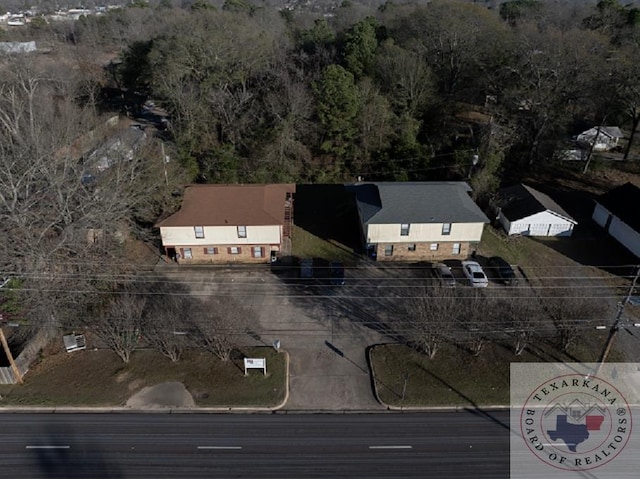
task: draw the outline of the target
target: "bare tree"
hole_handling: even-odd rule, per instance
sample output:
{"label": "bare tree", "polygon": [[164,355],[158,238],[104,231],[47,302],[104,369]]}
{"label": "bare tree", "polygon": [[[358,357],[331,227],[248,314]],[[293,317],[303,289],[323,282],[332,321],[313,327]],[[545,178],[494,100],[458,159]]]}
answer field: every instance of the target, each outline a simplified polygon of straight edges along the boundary
{"label": "bare tree", "polygon": [[431,359],[433,359],[446,339],[452,335],[452,329],[456,323],[458,318],[463,310],[461,301],[455,289],[448,288],[435,284],[432,288],[426,289],[418,296],[407,299],[406,320],[405,334],[407,339]]}
{"label": "bare tree", "polygon": [[500,325],[506,332],[512,345],[515,356],[521,355],[535,336],[544,336],[551,331],[544,325],[545,313],[539,305],[539,298],[524,295],[517,290],[511,290],[510,297],[501,299],[497,302],[495,315],[499,318]]}
{"label": "bare tree", "polygon": [[20,293],[32,322],[68,323],[74,319],[71,309],[81,307],[90,292],[114,290],[113,275],[131,271],[133,264],[122,259],[128,250],[122,246],[129,236],[135,219],[156,219],[150,212],[170,194],[174,179],[164,172],[173,168],[173,164],[164,164],[158,149],[128,152],[111,149],[106,151],[107,167],[99,171],[98,162],[92,152],[109,137],[117,133],[98,119],[92,106],[78,104],[77,79],[66,77],[64,70],[34,63],[26,59],[8,59],[6,65],[0,64],[0,267],[22,279]]}
{"label": "bare tree", "polygon": [[93,333],[120,357],[124,363],[129,363],[132,352],[140,345],[141,336],[142,315],[146,301],[144,297],[130,293],[123,293],[110,300],[102,312],[98,313],[91,326]]}
{"label": "bare tree", "polygon": [[155,294],[149,297],[144,314],[144,335],[149,344],[173,362],[179,361],[184,350],[188,345],[188,337],[190,325],[190,315],[194,314],[196,298],[186,295],[168,293],[162,294],[156,289]]}
{"label": "bare tree", "polygon": [[196,342],[202,347],[216,356],[223,361],[229,360],[232,352],[238,345],[240,337],[246,333],[247,317],[247,311],[229,297],[214,297],[207,300],[201,307],[201,313],[194,316],[192,320],[197,332]]}
{"label": "bare tree", "polygon": [[591,288],[568,287],[556,290],[562,294],[545,300],[545,309],[549,315],[556,329],[556,333],[559,346],[565,351],[578,341],[582,333],[593,325],[594,321],[603,318],[607,308],[605,300],[598,298],[598,293]]}
{"label": "bare tree", "polygon": [[473,354],[478,356],[484,347],[495,335],[495,328],[492,319],[496,313],[496,301],[493,297],[485,295],[473,289],[469,294],[471,296],[460,303],[461,307],[461,313],[459,317],[458,326],[460,333]]}

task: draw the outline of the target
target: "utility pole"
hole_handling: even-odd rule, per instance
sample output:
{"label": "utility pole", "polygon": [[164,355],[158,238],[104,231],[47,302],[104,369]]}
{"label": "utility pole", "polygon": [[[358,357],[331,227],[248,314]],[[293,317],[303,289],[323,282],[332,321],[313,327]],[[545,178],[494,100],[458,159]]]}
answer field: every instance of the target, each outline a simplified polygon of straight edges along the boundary
{"label": "utility pole", "polygon": [[[0,325],[0,342],[7,358],[14,373],[14,375],[19,384],[23,384],[23,380],[20,371],[15,362],[12,354],[3,331],[2,327]],[[7,285],[11,278],[6,278],[0,285],[0,289]],[[0,320],[4,319],[2,313],[0,314]]]}
{"label": "utility pole", "polygon": [[583,174],[586,174],[588,170],[593,154],[594,149],[600,135],[601,131],[602,123],[604,123],[605,119],[602,119],[604,120],[600,123],[599,123],[596,130],[596,134],[593,140],[590,145],[590,146],[583,171]]}
{"label": "utility pole", "polygon": [[5,336],[3,331],[0,326],[0,341],[14,373],[16,379],[18,383],[23,384],[23,380],[18,367],[15,362],[12,354],[10,350]]}
{"label": "utility pole", "polygon": [[615,337],[620,327],[620,324],[623,312],[626,305],[629,301],[633,293],[640,276],[640,266],[636,266],[634,278],[627,294],[623,301],[618,306],[618,310],[614,321],[610,329],[608,337],[602,354],[599,360],[598,371],[606,359],[611,349]]}
{"label": "utility pole", "polygon": [[404,406],[404,402],[407,386],[408,384],[409,374],[407,371],[404,376],[404,381],[401,398],[401,410],[402,410]]}

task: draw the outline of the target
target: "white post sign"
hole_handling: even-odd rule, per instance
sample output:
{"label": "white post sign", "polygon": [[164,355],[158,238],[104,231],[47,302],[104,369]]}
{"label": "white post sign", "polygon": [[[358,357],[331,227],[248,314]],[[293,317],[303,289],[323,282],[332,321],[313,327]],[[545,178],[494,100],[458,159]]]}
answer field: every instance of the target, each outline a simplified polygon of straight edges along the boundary
{"label": "white post sign", "polygon": [[248,369],[262,369],[265,376],[266,374],[266,358],[244,358],[245,376],[248,374]]}

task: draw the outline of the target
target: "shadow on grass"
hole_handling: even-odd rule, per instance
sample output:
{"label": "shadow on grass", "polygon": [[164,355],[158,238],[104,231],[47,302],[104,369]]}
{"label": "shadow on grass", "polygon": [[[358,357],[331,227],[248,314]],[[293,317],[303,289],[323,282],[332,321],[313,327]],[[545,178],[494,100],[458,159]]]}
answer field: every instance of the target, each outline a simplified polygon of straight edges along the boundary
{"label": "shadow on grass", "polygon": [[482,417],[510,431],[511,431],[510,425],[505,423],[497,418],[490,412],[484,409],[480,406],[471,398],[451,384],[439,376],[430,371],[418,363],[418,367],[424,371],[428,375],[459,396],[459,397],[472,406],[471,408],[466,407],[465,410]]}
{"label": "shadow on grass", "polygon": [[361,251],[361,242],[359,228],[359,221],[354,199],[352,195],[348,193],[343,185],[327,184],[321,185],[297,185],[295,197],[295,224],[301,228],[325,240],[333,240],[357,251]]}
{"label": "shadow on grass", "polygon": [[380,395],[377,391],[379,385],[391,393],[398,399],[402,399],[402,393],[397,391],[391,386],[385,382],[380,379],[373,371],[372,361],[372,351],[378,346],[380,346],[380,344],[375,345],[367,346],[366,351],[366,356],[371,372],[370,377],[370,381],[373,393],[377,400],[381,403]]}

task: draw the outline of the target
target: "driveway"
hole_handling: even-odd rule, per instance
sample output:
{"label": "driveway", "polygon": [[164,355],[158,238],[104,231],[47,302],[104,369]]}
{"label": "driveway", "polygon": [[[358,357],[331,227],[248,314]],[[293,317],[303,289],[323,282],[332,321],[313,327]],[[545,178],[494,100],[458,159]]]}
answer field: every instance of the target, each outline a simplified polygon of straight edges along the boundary
{"label": "driveway", "polygon": [[231,295],[249,311],[253,324],[245,344],[250,346],[261,345],[271,346],[277,339],[290,356],[289,398],[284,410],[352,410],[383,409],[373,396],[369,367],[366,360],[366,349],[369,345],[387,341],[384,336],[355,319],[350,319],[348,299],[337,288],[317,283],[313,286],[288,285],[264,267],[245,267],[225,268],[159,266],[159,270],[174,280],[188,285],[195,295]]}

